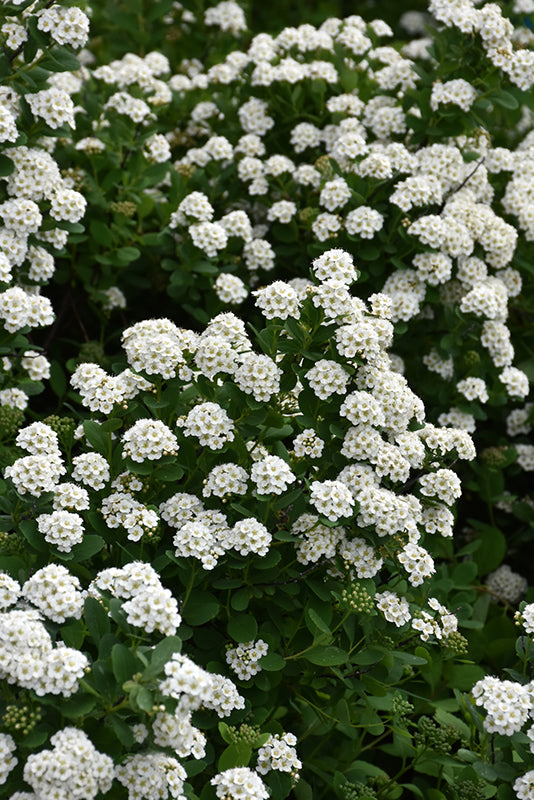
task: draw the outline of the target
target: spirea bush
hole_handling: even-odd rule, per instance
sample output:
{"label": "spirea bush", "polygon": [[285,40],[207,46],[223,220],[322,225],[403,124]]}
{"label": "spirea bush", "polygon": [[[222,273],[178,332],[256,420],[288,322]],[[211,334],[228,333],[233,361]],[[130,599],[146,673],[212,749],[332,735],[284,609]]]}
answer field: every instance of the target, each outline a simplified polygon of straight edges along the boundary
{"label": "spirea bush", "polygon": [[294,25],[280,8],[278,31],[254,28],[263,13],[235,3],[93,2],[88,4],[23,2],[1,5],[0,110],[0,301],[2,374],[0,396],[0,707],[0,797],[12,800],[81,798],[227,800],[338,798],[342,800],[461,800],[534,798],[531,551],[534,514],[528,474],[534,469],[529,381],[532,374],[531,167],[534,67],[531,1],[430,0],[426,12],[361,3],[360,15],[331,17],[319,7]]}
{"label": "spirea bush", "polygon": [[[507,446],[510,460],[516,454],[505,427],[510,404],[523,423],[520,434],[527,430],[529,412],[518,407],[529,394],[531,293],[528,173],[531,123],[531,33],[522,6],[471,3],[430,3],[428,16],[407,15],[403,25],[412,36],[396,43],[390,26],[380,19],[367,22],[357,15],[250,37],[235,4],[162,18],[162,49],[141,57],[129,51],[109,63],[92,62],[72,89],[73,100],[86,108],[64,153],[65,163],[76,163],[76,178],[93,208],[87,230],[58,273],[59,281],[71,280],[75,324],[87,339],[98,340],[110,333],[110,310],[129,308],[136,318],[146,313],[147,291],[156,299],[162,290],[181,306],[185,321],[205,323],[221,310],[241,307],[247,319],[258,320],[249,292],[263,283],[280,279],[305,284],[309,261],[333,245],[359,255],[361,298],[378,291],[391,297],[395,337],[393,349],[436,424],[460,426],[477,436],[478,450]],[[500,464],[464,473],[483,502],[492,505],[490,518],[499,512],[494,503],[508,489]],[[179,23],[188,44],[176,61],[167,34]],[[194,45],[203,30],[212,43],[209,58],[192,57]],[[98,58],[108,53],[99,36],[93,46]],[[58,395],[66,389],[64,379],[54,383]],[[490,542],[481,534],[481,548]]]}
{"label": "spirea bush", "polygon": [[64,248],[70,234],[84,229],[79,223],[88,203],[61,171],[54,154],[59,137],[68,137],[75,125],[75,107],[69,94],[63,87],[65,82],[76,80],[71,73],[80,66],[73,52],[87,43],[90,20],[80,7],[59,4],[18,2],[3,5],[0,33],[2,52],[0,60],[1,86],[0,157],[0,315],[2,327],[0,347],[2,362],[0,407],[14,411],[5,413],[0,436],[5,440],[13,430],[10,419],[21,424],[17,412],[26,410],[29,396],[43,391],[43,381],[50,378],[51,365],[41,346],[33,347],[30,338],[32,329],[50,326],[55,319],[50,298],[41,293],[41,288],[48,284],[55,270],[55,256]]}
{"label": "spirea bush", "polygon": [[[144,320],[122,332],[127,364],[116,376],[91,363],[80,364],[71,379],[90,415],[67,437],[41,421],[22,428],[15,439],[21,454],[6,470],[3,547],[12,549],[7,561],[20,580],[4,575],[2,623],[6,643],[16,630],[25,631],[2,668],[11,707],[22,690],[39,705],[40,723],[19,737],[11,726],[6,742],[19,744],[6,785],[14,788],[23,778],[38,794],[45,791],[31,747],[51,741],[40,757],[55,763],[73,736],[82,736],[88,762],[68,766],[88,797],[122,784],[134,798],[148,769],[155,787],[148,796],[178,796],[186,782],[188,796],[286,797],[295,786],[306,757],[328,736],[339,757],[320,756],[319,786],[327,787],[338,773],[364,782],[369,777],[365,760],[354,767],[354,758],[378,742],[401,686],[427,664],[428,646],[436,647],[450,659],[463,648],[462,619],[448,606],[455,589],[433,591],[435,541],[450,538],[460,483],[451,464],[475,456],[470,434],[455,428],[440,429],[425,421],[423,404],[386,356],[393,332],[388,298],[375,294],[367,305],[349,291],[358,273],[348,253],[333,249],[314,261],[310,286],[301,298],[290,285],[279,281],[255,293],[266,323],[250,337],[241,319],[229,312],[214,317],[200,334],[163,319]],[[385,785],[397,786],[398,778],[382,767],[376,774]],[[342,303],[331,294],[332,271],[343,290]],[[317,779],[306,774],[299,790],[309,793]],[[334,715],[316,703],[320,697],[335,704]],[[397,769],[402,762],[401,750],[391,754]],[[384,703],[371,702],[378,685]],[[75,720],[80,730],[61,724],[64,719]]]}

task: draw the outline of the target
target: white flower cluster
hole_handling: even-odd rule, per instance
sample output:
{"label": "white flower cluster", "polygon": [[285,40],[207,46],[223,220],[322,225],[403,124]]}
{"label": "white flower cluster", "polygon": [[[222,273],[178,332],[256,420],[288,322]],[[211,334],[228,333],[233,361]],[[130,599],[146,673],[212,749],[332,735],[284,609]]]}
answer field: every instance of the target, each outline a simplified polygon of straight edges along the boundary
{"label": "white flower cluster", "polygon": [[162,711],[157,714],[152,724],[152,728],[155,744],[163,747],[170,748],[180,757],[184,758],[190,756],[199,759],[205,757],[206,736],[191,724],[191,710],[178,707],[173,715]]}
{"label": "white flower cluster", "polygon": [[216,5],[207,9],[204,13],[204,21],[206,26],[216,26],[223,31],[230,31],[233,35],[237,35],[242,31],[247,30],[245,15],[242,8],[233,0],[223,0]]}
{"label": "white flower cluster", "polygon": [[49,514],[42,514],[37,517],[38,531],[44,535],[44,540],[59,550],[57,551],[69,553],[75,545],[82,542],[84,533],[84,523],[83,519],[79,514],[61,510],[56,510]]}
{"label": "white flower cluster", "polygon": [[179,449],[176,437],[168,427],[159,420],[142,419],[136,422],[122,437],[124,455],[129,456],[133,461],[141,463],[145,460],[157,460],[166,455],[175,455]]}
{"label": "white flower cluster", "polygon": [[480,37],[487,56],[494,66],[506,73],[512,83],[525,91],[534,84],[534,51],[527,49],[515,49],[513,41],[514,28],[510,20],[503,16],[500,8],[495,2],[478,9],[475,0],[463,0],[459,2],[448,2],[448,0],[430,0],[429,9],[436,19],[449,27],[454,26],[464,33],[472,34],[477,33]]}
{"label": "white flower cluster", "polygon": [[323,452],[325,441],[318,436],[314,429],[308,427],[295,437],[293,441],[293,450],[297,458],[309,457],[313,459],[320,458]]}
{"label": "white flower cluster", "polygon": [[45,617],[57,623],[62,623],[68,618],[80,619],[83,609],[84,597],[79,579],[71,574],[63,565],[49,564],[34,573],[24,584],[21,595],[40,610]]}
{"label": "white flower cluster", "polygon": [[4,610],[15,604],[21,595],[21,587],[19,582],[6,573],[0,571],[0,610]]}
{"label": "white flower cluster", "polygon": [[5,783],[9,774],[18,762],[18,759],[12,755],[16,748],[15,740],[8,734],[0,733],[0,785]]}
{"label": "white flower cluster", "polygon": [[136,499],[131,493],[124,491],[116,491],[104,498],[102,502],[101,511],[108,527],[113,529],[122,526],[127,530],[127,538],[132,541],[138,541],[145,535],[153,535],[158,527],[159,519],[157,513],[153,510],[148,508]]}
{"label": "white flower cluster", "polygon": [[100,571],[89,588],[89,593],[107,592],[123,601],[122,608],[126,614],[128,623],[149,633],[157,630],[167,636],[174,635],[181,622],[181,616],[178,611],[178,605],[170,590],[163,587],[156,571],[148,564],[141,562],[132,562],[121,568],[110,568]]}
{"label": "white flower cluster", "polygon": [[130,366],[137,372],[143,372],[149,375],[156,374],[166,379],[174,377],[180,365],[184,362],[183,349],[187,344],[180,335],[180,330],[170,320],[164,319],[157,320],[146,320],[126,329],[122,335],[122,341]]}
{"label": "white flower cluster", "polygon": [[484,721],[484,728],[491,733],[498,733],[509,736],[521,730],[526,721],[532,717],[533,695],[533,683],[523,684],[507,680],[502,681],[491,676],[487,676],[475,684],[472,690],[476,705],[483,707],[487,715]]}
{"label": "white flower cluster", "polygon": [[534,797],[534,770],[532,770],[517,778],[513,784],[513,788],[519,800],[532,800]]}
{"label": "white flower cluster", "polygon": [[229,494],[246,494],[248,476],[245,470],[233,462],[218,465],[212,469],[204,481],[203,496],[207,497],[214,495],[222,498]]}
{"label": "white flower cluster", "polygon": [[39,498],[43,493],[53,491],[60,478],[66,471],[58,445],[57,435],[50,427],[42,423],[34,423],[20,431],[15,442],[22,448],[29,451],[31,455],[22,457],[14,461],[13,465],[6,467],[4,473],[5,477],[10,478],[18,492],[22,494],[28,493]]}
{"label": "white flower cluster", "polygon": [[54,6],[42,9],[38,15],[37,26],[41,31],[49,32],[52,38],[60,45],[69,45],[75,48],[83,47],[87,41],[89,33],[89,17],[78,7],[63,7],[55,5]]}
{"label": "white flower cluster", "polygon": [[160,682],[160,690],[164,695],[179,700],[179,711],[192,711],[201,707],[215,710],[219,717],[226,717],[235,709],[242,709],[246,703],[231,680],[219,675],[206,672],[185,655],[174,654],[171,661],[167,662],[164,668],[166,678]]}
{"label": "white flower cluster", "polygon": [[515,618],[517,623],[522,625],[526,632],[530,634],[534,633],[534,604],[526,604],[522,610],[515,613]]}
{"label": "white flower cluster", "polygon": [[265,774],[272,770],[291,773],[294,780],[298,779],[299,770],[302,768],[302,762],[298,759],[295,747],[297,740],[296,736],[290,733],[285,733],[282,735],[272,734],[262,747],[258,750],[258,761],[256,769],[258,773]]}
{"label": "white flower cluster", "polygon": [[116,404],[124,404],[127,400],[136,396],[139,391],[149,388],[150,384],[142,377],[134,374],[128,369],[116,376],[110,376],[101,367],[91,363],[82,363],[75,371],[71,377],[71,386],[80,393],[83,404],[92,411],[99,411],[105,414],[110,413]]}
{"label": "white flower cluster", "polygon": [[225,410],[218,404],[214,402],[204,402],[196,405],[187,415],[185,419],[177,421],[185,436],[195,436],[201,445],[216,450],[223,448],[226,443],[234,440],[234,423]]}
{"label": "white flower cluster", "polygon": [[75,456],[72,460],[73,468],[71,474],[72,479],[81,483],[88,487],[97,491],[103,489],[110,479],[110,468],[105,458],[101,455],[97,453],[85,453]]}
{"label": "white flower cluster", "polygon": [[67,727],[60,730],[49,739],[53,748],[30,754],[25,763],[23,775],[25,780],[32,788],[36,797],[69,797],[73,800],[92,800],[100,793],[107,793],[112,786],[114,775],[113,759],[97,750],[84,732],[74,727]]}
{"label": "white flower cluster", "polygon": [[389,591],[384,591],[375,595],[375,599],[377,607],[382,613],[387,621],[394,623],[397,627],[401,627],[411,620],[411,615],[409,605],[405,597],[399,597],[396,593]]}
{"label": "white flower cluster", "polygon": [[245,767],[230,768],[218,774],[209,782],[216,787],[216,796],[222,800],[238,800],[266,800],[269,796],[269,791],[257,773]]}
{"label": "white flower cluster", "polygon": [[176,758],[160,753],[139,753],[129,756],[115,768],[115,775],[117,779],[128,791],[128,800],[137,800],[142,797],[146,800],[161,800],[170,796],[176,800],[185,800],[183,788],[187,775],[184,768]]}
{"label": "white flower cluster", "polygon": [[193,557],[200,560],[204,569],[210,570],[216,566],[218,560],[227,550],[234,548],[243,555],[251,553],[266,555],[272,538],[265,526],[253,517],[242,518],[231,527],[225,514],[219,511],[207,510],[197,496],[181,493],[177,493],[161,504],[159,510],[162,518],[172,527],[177,529],[173,540],[176,556]]}
{"label": "white flower cluster", "polygon": [[439,614],[439,621],[430,613],[424,609],[418,612],[417,616],[412,621],[412,629],[418,632],[420,637],[423,641],[427,641],[432,636],[439,640],[445,639],[451,634],[456,632],[458,627],[458,621],[455,615],[453,614],[435,598],[432,597],[428,599],[428,605],[434,612]]}
{"label": "white flower cluster", "polygon": [[238,643],[237,647],[233,648],[228,648],[226,654],[226,660],[231,668],[241,680],[248,680],[262,670],[259,661],[268,651],[268,646],[261,638],[256,641],[244,642]]}
{"label": "white flower cluster", "polygon": [[294,482],[296,478],[289,466],[281,457],[272,455],[265,455],[253,464],[251,472],[251,478],[256,487],[258,494],[265,495],[273,494],[280,495],[287,489],[288,485]]}
{"label": "white flower cluster", "polygon": [[486,581],[486,585],[489,591],[499,600],[512,605],[518,603],[522,596],[528,590],[528,581],[518,573],[514,572],[508,564],[503,564],[487,576]]}
{"label": "white flower cluster", "polygon": [[[42,622],[38,611],[27,608],[7,611],[0,614],[0,676],[8,682],[32,690],[38,695],[59,694],[68,697],[77,691],[79,683],[89,663],[85,655],[78,651],[60,644],[55,647],[50,635]],[[53,609],[54,605],[52,600],[47,608]]]}
{"label": "white flower cluster", "polygon": [[327,517],[330,521],[334,522],[343,517],[351,517],[354,506],[354,498],[349,488],[343,482],[339,481],[312,481],[310,488],[310,501],[317,511],[322,515]]}

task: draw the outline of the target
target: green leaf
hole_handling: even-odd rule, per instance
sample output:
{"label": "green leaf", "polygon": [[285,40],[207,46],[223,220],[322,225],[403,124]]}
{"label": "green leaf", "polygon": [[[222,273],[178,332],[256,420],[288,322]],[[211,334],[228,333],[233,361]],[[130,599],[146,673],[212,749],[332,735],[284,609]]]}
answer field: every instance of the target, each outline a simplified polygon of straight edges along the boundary
{"label": "green leaf", "polygon": [[30,750],[38,748],[47,741],[50,735],[50,730],[46,727],[38,727],[33,730],[24,737],[21,742],[22,745]]}
{"label": "green leaf", "polygon": [[86,534],[83,539],[83,541],[73,547],[69,553],[58,553],[58,556],[63,560],[74,560],[79,563],[91,558],[102,550],[105,546],[105,542],[103,538],[97,535]]}
{"label": "green leaf", "polygon": [[[6,53],[2,53],[0,56],[0,79],[6,78],[11,72],[11,65]],[[18,13],[22,8],[19,6],[16,13]],[[7,9],[4,7],[3,11],[6,13]]]}
{"label": "green leaf", "polygon": [[506,539],[502,532],[497,528],[475,520],[468,519],[468,522],[474,526],[479,533],[482,544],[473,554],[473,559],[478,566],[479,574],[486,575],[498,567],[502,562],[506,552],[507,544]]}
{"label": "green leaf", "polygon": [[97,452],[104,456],[107,456],[109,444],[109,435],[97,422],[90,420],[85,420],[83,424],[84,433],[88,441]]}
{"label": "green leaf", "polygon": [[134,745],[135,741],[131,725],[127,723],[115,714],[112,714],[106,718],[109,722],[109,724],[114,731],[119,742],[124,746],[129,748]]}
{"label": "green leaf", "polygon": [[126,645],[118,643],[112,648],[111,657],[113,674],[118,683],[121,685],[131,678],[139,669],[140,663],[136,657]]}
{"label": "green leaf", "polygon": [[244,767],[248,766],[252,753],[252,748],[248,745],[244,743],[233,743],[223,751],[218,762],[218,770],[221,771],[236,767]]}
{"label": "green leaf", "polygon": [[229,636],[239,643],[245,643],[255,640],[258,632],[258,628],[256,619],[250,615],[240,614],[230,618],[227,627],[227,631]]}
{"label": "green leaf", "polygon": [[96,704],[97,698],[91,694],[84,693],[82,694],[78,694],[65,700],[61,704],[61,713],[66,717],[70,719],[75,719],[86,716],[88,714],[92,711]]}
{"label": "green leaf", "polygon": [[107,432],[113,432],[121,428],[123,423],[122,419],[116,418],[110,418],[101,423],[101,429]]}
{"label": "green leaf", "polygon": [[215,596],[209,592],[197,590],[193,590],[182,610],[182,615],[187,624],[194,626],[201,625],[215,617],[219,611],[220,605]]}
{"label": "green leaf", "polygon": [[23,379],[18,382],[19,389],[20,387],[27,395],[32,396],[39,394],[44,390],[44,384],[40,381],[35,381]]}
{"label": "green leaf", "polygon": [[286,662],[284,658],[279,654],[270,650],[265,655],[260,658],[259,663],[262,668],[263,669],[269,672],[274,672],[282,670],[285,666]]}
{"label": "green leaf", "polygon": [[478,775],[488,781],[493,782],[497,779],[497,774],[493,766],[487,763],[481,761],[473,762],[473,768]]}
{"label": "green leaf", "polygon": [[231,596],[230,604],[233,609],[237,611],[244,611],[248,606],[250,599],[250,590],[245,587],[240,589]]}
{"label": "green leaf", "polygon": [[179,636],[168,636],[154,647],[150,658],[150,662],[143,672],[143,680],[152,680],[161,673],[165,664],[171,660],[174,653],[180,653],[182,641]]}
{"label": "green leaf", "polygon": [[143,169],[141,179],[137,184],[143,189],[158,183],[164,179],[169,169],[169,165],[166,163],[157,163]]}
{"label": "green leaf", "polygon": [[218,729],[221,736],[224,741],[228,744],[233,744],[233,738],[229,731],[229,726],[222,721],[218,723]]}
{"label": "green leaf", "polygon": [[14,170],[14,162],[4,154],[0,154],[0,177],[6,177],[11,174]]}
{"label": "green leaf", "polygon": [[432,662],[431,656],[425,648],[417,646],[413,654],[411,653],[400,651],[394,651],[394,658],[403,664],[408,664],[414,666],[420,666]]}
{"label": "green leaf", "polygon": [[477,575],[478,571],[477,564],[473,561],[465,561],[455,566],[452,577],[457,587],[471,586]]}
{"label": "green leaf", "polygon": [[265,776],[265,781],[270,789],[270,798],[273,800],[283,800],[288,796],[291,791],[293,782],[291,777],[288,773],[283,773],[273,770]]}
{"label": "green leaf", "polygon": [[154,479],[161,481],[177,481],[183,476],[185,471],[183,467],[177,464],[172,464],[170,465],[165,465],[157,468],[154,473]]}
{"label": "green leaf", "polygon": [[113,235],[107,224],[99,220],[94,219],[90,221],[89,229],[92,237],[96,243],[102,245],[107,248],[113,244]]}
{"label": "green leaf", "polygon": [[348,654],[340,648],[332,646],[319,646],[312,649],[302,656],[304,658],[314,664],[321,666],[338,666],[347,663],[348,659]]}
{"label": "green leaf", "polygon": [[301,777],[293,789],[296,799],[297,800],[313,800],[313,792],[312,788],[309,783],[302,778]]}
{"label": "green leaf", "polygon": [[64,643],[69,647],[80,649],[85,637],[85,627],[82,621],[77,620],[68,624],[63,624],[60,629],[61,636]]}
{"label": "green leaf", "polygon": [[80,67],[80,63],[69,48],[61,46],[49,49],[38,63],[40,67],[54,72],[71,71],[77,71]]}
{"label": "green leaf", "polygon": [[84,619],[90,634],[95,643],[99,642],[103,636],[110,632],[110,621],[107,610],[103,606],[96,598],[91,597],[87,597],[84,604]]}
{"label": "green leaf", "polygon": [[119,265],[123,265],[128,264],[136,260],[141,256],[141,252],[138,248],[131,246],[125,246],[118,249],[115,254],[114,258]]}
{"label": "green leaf", "polygon": [[191,268],[194,273],[208,275],[214,275],[219,274],[219,268],[215,265],[209,262],[200,261],[192,264]]}
{"label": "green leaf", "polygon": [[307,337],[307,333],[305,329],[298,320],[292,317],[288,317],[284,322],[284,328],[290,335],[299,345],[303,345],[306,341]]}
{"label": "green leaf", "polygon": [[313,608],[310,607],[305,610],[305,615],[309,630],[311,631],[314,636],[318,633],[323,634],[327,637],[331,636],[330,628]]}
{"label": "green leaf", "polygon": [[62,398],[66,392],[68,387],[66,376],[61,364],[57,361],[52,361],[50,369],[50,377],[49,384],[56,396]]}
{"label": "green leaf", "polygon": [[36,520],[22,520],[19,524],[19,528],[25,538],[34,550],[38,552],[44,553],[49,551],[49,546],[45,540],[43,535],[38,531]]}
{"label": "green leaf", "polygon": [[140,709],[147,712],[152,712],[154,704],[154,699],[153,694],[149,690],[144,687],[140,687],[140,688],[136,695],[136,702]]}
{"label": "green leaf", "polygon": [[449,673],[449,679],[447,685],[464,691],[470,691],[476,682],[485,677],[486,673],[483,668],[475,664],[455,664],[451,669]]}
{"label": "green leaf", "polygon": [[385,654],[384,650],[377,648],[370,647],[364,649],[352,656],[352,661],[361,666],[368,666],[379,662],[384,658]]}
{"label": "green leaf", "polygon": [[515,96],[511,93],[501,89],[488,97],[494,103],[502,107],[507,109],[514,110],[519,107],[519,103]]}

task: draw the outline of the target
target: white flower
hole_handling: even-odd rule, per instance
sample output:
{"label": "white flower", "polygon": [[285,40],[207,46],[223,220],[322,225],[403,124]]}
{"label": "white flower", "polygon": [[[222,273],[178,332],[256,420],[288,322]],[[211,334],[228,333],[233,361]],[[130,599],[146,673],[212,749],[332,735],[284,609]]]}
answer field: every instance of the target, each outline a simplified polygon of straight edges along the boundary
{"label": "white flower", "polygon": [[323,482],[313,481],[311,485],[310,501],[319,513],[326,517],[331,521],[336,521],[342,517],[347,517],[352,516],[355,501],[350,490],[341,482],[328,480]]}
{"label": "white flower", "polygon": [[216,796],[222,800],[235,800],[267,800],[269,793],[265,785],[257,773],[245,767],[230,768],[218,774],[209,782],[216,787]]}
{"label": "white flower", "polygon": [[286,462],[281,458],[277,456],[268,455],[253,464],[251,471],[251,479],[256,485],[258,493],[264,495],[271,494],[282,494],[286,489],[288,485],[297,479]]}
{"label": "white flower", "polygon": [[290,316],[294,317],[298,317],[300,304],[296,291],[288,284],[282,281],[276,281],[266,287],[258,290],[252,293],[257,299],[256,304],[267,319],[277,318],[286,319]]}

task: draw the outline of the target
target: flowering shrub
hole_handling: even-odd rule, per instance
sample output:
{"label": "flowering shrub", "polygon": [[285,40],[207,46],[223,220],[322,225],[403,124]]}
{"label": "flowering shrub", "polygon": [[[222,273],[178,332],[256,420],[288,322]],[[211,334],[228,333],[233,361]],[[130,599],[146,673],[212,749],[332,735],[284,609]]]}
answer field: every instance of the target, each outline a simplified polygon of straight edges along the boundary
{"label": "flowering shrub", "polygon": [[[157,759],[181,788],[184,779],[196,786],[187,758],[203,759],[202,782],[211,772],[216,792],[236,792],[242,781],[251,796],[287,796],[303,762],[298,743],[303,731],[301,713],[323,738],[327,730],[344,753],[348,770],[354,758],[353,724],[372,707],[362,665],[384,665],[383,691],[400,682],[404,669],[428,663],[413,651],[418,642],[438,642],[450,655],[463,647],[456,615],[432,593],[430,580],[436,571],[433,540],[452,535],[453,506],[461,491],[451,461],[475,456],[470,436],[465,431],[426,424],[422,403],[392,366],[386,352],[393,334],[387,298],[377,295],[367,305],[349,292],[357,273],[349,254],[333,249],[313,262],[314,280],[301,298],[289,284],[275,283],[256,293],[266,323],[251,339],[240,319],[229,312],[213,318],[201,334],[179,328],[168,319],[140,321],[122,334],[128,365],[115,377],[93,364],[80,365],[71,378],[91,416],[61,444],[53,425],[37,422],[20,430],[15,443],[24,452],[5,472],[8,481],[5,547],[25,543],[13,558],[19,573],[29,576],[22,585],[5,575],[5,627],[9,631],[13,615],[30,614],[52,659],[59,647],[69,678],[56,671],[50,684],[42,651],[27,654],[41,665],[27,679],[5,667],[7,681],[45,697],[66,696],[67,718],[82,722],[101,758],[122,755],[113,775],[132,792],[145,758]],[[333,690],[342,675],[346,688],[342,705],[348,721],[329,723],[312,698]],[[209,752],[202,731],[212,730],[207,709],[252,726],[249,738],[221,725]],[[118,741],[101,743],[95,729],[104,701],[115,707],[109,723]],[[343,306],[330,294],[330,263],[342,289]],[[195,701],[184,691],[182,671],[194,674]],[[288,689],[302,672],[312,692]],[[52,708],[43,707],[42,726],[57,726]],[[161,762],[169,745],[186,764]],[[45,624],[69,620],[55,635],[64,638],[55,642]],[[282,730],[269,709],[285,706]],[[215,768],[213,748],[222,744],[228,743]],[[10,611],[22,596],[32,608]],[[191,714],[204,708],[200,730]],[[21,762],[24,780],[31,784],[30,767]],[[273,609],[266,617],[261,610],[268,598]],[[251,758],[259,747],[256,773]],[[67,571],[75,563],[80,578]]]}
{"label": "flowering shrub", "polygon": [[0,237],[0,304],[2,369],[0,395],[0,406],[14,410],[4,414],[6,430],[2,430],[2,438],[21,422],[17,411],[24,411],[28,404],[28,397],[43,390],[43,381],[50,377],[51,364],[40,348],[33,347],[28,336],[33,329],[51,325],[55,318],[49,298],[41,294],[41,288],[49,282],[55,270],[55,255],[64,248],[70,234],[80,231],[87,202],[61,171],[54,154],[59,137],[68,136],[75,124],[75,107],[68,92],[63,87],[79,64],[72,50],[81,48],[88,40],[89,19],[79,7],[20,2],[3,8],[0,32],[2,44],[2,107],[0,127],[0,215],[2,222]]}
{"label": "flowering shrub", "polygon": [[[534,626],[528,560],[534,514],[528,474],[534,467],[531,402],[531,173],[534,4],[435,0],[401,15],[386,2],[383,20],[368,14],[322,18],[319,7],[292,28],[281,9],[279,31],[254,28],[264,12],[234,3],[103,3],[95,0],[83,10],[69,3],[16,2],[2,5],[0,152],[0,263],[3,372],[0,395],[0,642],[0,797],[7,798],[297,798],[457,800],[533,798],[531,644]],[[525,597],[517,616],[525,631],[518,637],[511,613]],[[51,390],[28,406],[49,379]],[[41,340],[31,330],[49,326]]]}
{"label": "flowering shrub", "polygon": [[[143,57],[123,51],[113,62],[90,64],[72,90],[74,99],[88,103],[65,154],[92,205],[92,221],[60,275],[71,274],[85,337],[100,341],[113,308],[126,309],[136,318],[146,314],[147,288],[154,298],[164,289],[189,317],[204,324],[225,308],[242,307],[250,320],[257,320],[249,292],[260,283],[280,279],[305,285],[309,259],[332,247],[358,252],[361,298],[378,291],[391,297],[395,331],[394,352],[402,358],[408,379],[424,400],[435,423],[476,431],[480,450],[489,444],[486,426],[504,431],[505,410],[527,397],[530,344],[524,322],[530,316],[529,229],[528,159],[531,123],[529,107],[531,35],[518,8],[507,9],[513,22],[495,5],[434,3],[428,7],[434,18],[407,14],[404,24],[413,38],[397,44],[384,20],[367,23],[359,16],[284,29],[276,35],[258,34],[247,45],[240,9],[230,2],[200,14],[178,10],[161,19],[161,49]],[[484,502],[494,502],[502,492],[485,492],[494,473],[465,472]],[[181,61],[175,61],[168,34],[180,24],[188,43]],[[214,33],[210,60],[195,57],[193,50],[201,31]],[[99,36],[93,48],[100,59],[107,52]],[[416,38],[433,19],[433,35]],[[145,34],[130,32],[132,44]],[[87,314],[92,305],[99,322]]]}

